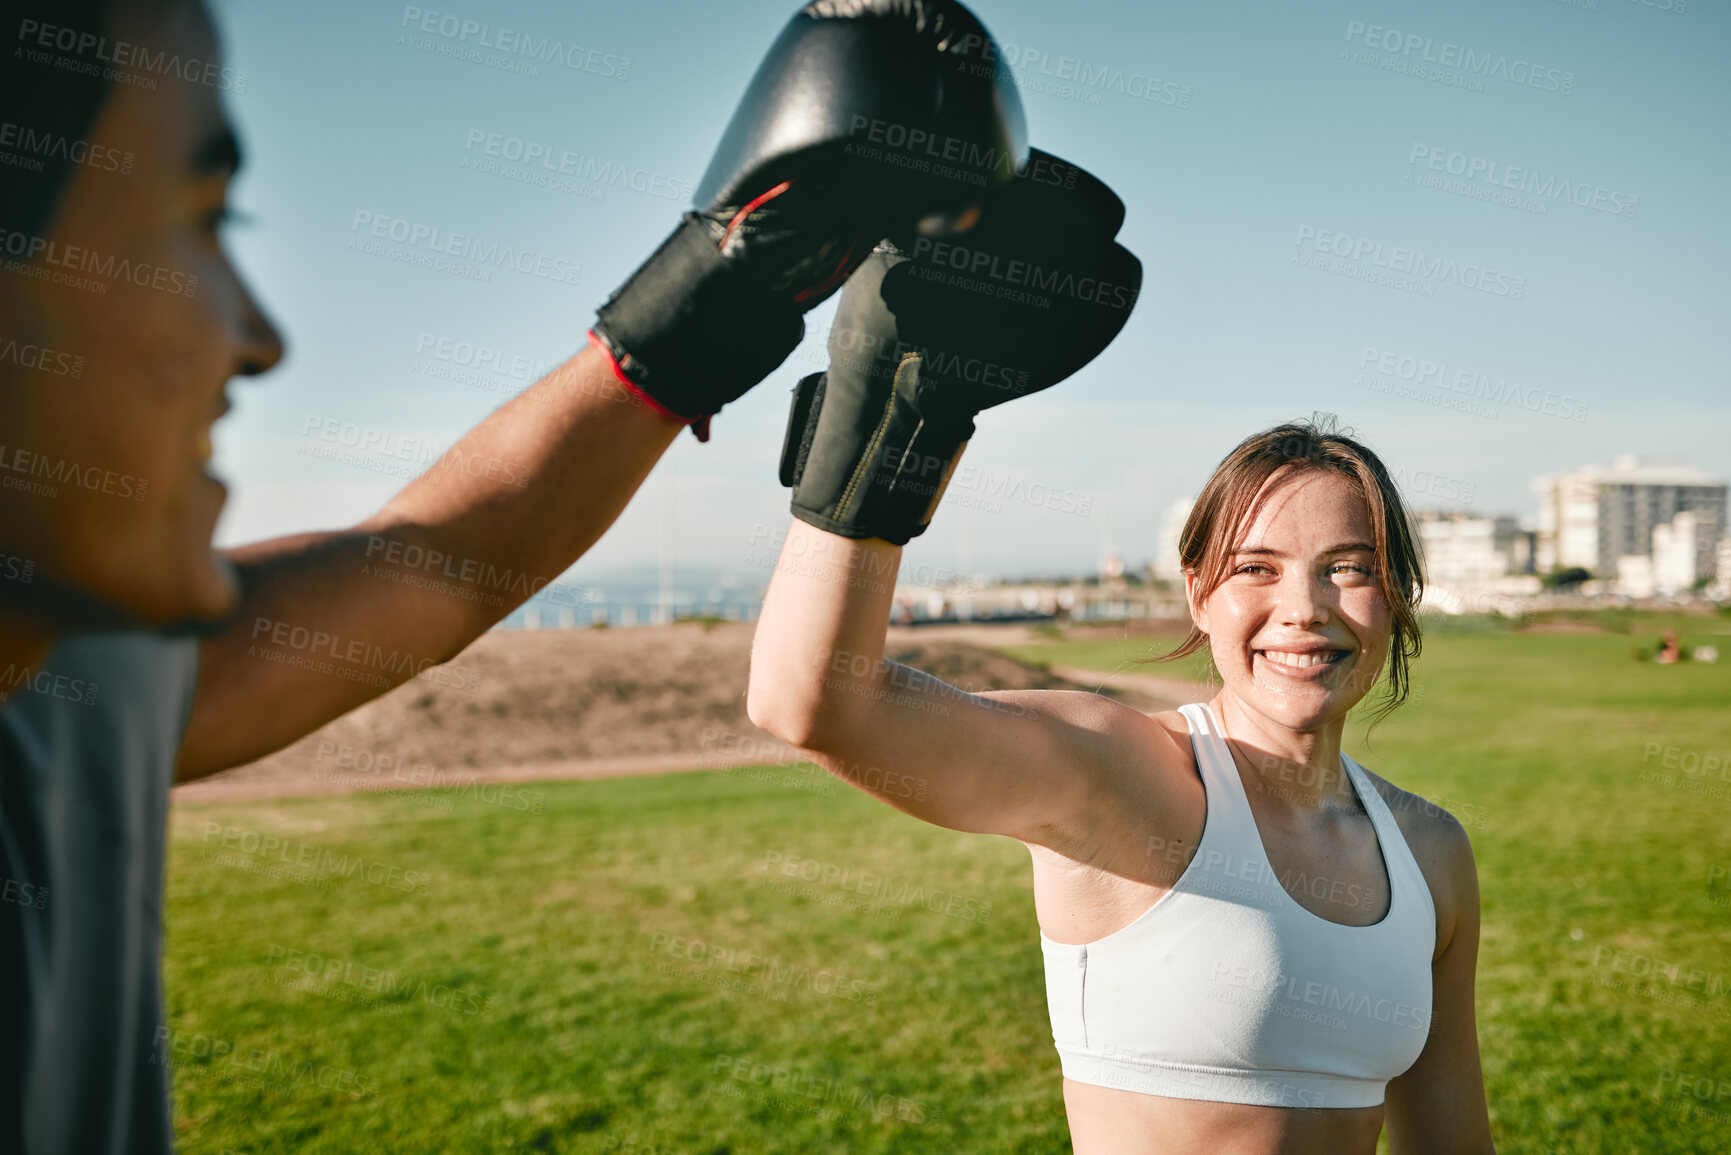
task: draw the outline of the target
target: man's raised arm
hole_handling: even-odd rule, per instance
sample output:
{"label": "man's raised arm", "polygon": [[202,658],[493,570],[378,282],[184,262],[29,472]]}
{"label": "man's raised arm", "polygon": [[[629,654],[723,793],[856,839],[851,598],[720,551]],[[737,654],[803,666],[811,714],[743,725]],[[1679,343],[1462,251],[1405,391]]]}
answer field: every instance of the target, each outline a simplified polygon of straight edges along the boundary
{"label": "man's raised arm", "polygon": [[[916,11],[894,0],[865,0],[853,6],[809,5],[790,21],[753,77],[697,190],[698,205],[598,312],[590,346],[473,429],[373,517],[347,530],[291,536],[232,551],[241,587],[236,615],[203,642],[197,695],[177,766],[177,781],[194,779],[265,755],[414,676],[461,685],[469,675],[442,664],[573,563],[613,523],[683,423],[706,441],[710,417],[774,370],[802,340],[802,315],[833,293],[886,235],[910,243],[917,229],[949,230],[969,222],[987,190],[1012,180],[1027,150],[1019,99],[982,26],[960,3],[938,0]],[[941,140],[969,160],[943,166],[909,164],[896,140],[915,150]]]}
{"label": "man's raised arm", "polygon": [[348,530],[284,537],[232,550],[243,590],[237,614],[225,630],[202,641],[197,694],[176,777],[188,780],[260,757],[418,674],[452,686],[468,676],[459,669],[436,669],[572,564],[612,524],[682,425],[656,411],[615,379],[604,351],[592,344],[475,427],[377,513]]}

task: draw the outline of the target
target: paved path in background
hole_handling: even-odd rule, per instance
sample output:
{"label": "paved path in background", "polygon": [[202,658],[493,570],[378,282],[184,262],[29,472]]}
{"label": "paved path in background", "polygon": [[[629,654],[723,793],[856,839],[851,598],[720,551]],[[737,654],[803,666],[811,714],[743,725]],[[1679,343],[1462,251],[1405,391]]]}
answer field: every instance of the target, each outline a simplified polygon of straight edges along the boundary
{"label": "paved path in background", "polygon": [[[173,803],[224,803],[393,790],[435,789],[476,783],[519,782],[627,777],[778,763],[774,751],[760,752],[750,757],[736,757],[712,751],[598,759],[578,759],[522,764],[489,769],[452,770],[440,769],[438,781],[414,781],[412,775],[396,777],[335,769],[330,776],[275,777],[262,780],[209,780],[175,786],[170,793]],[[798,757],[789,750],[788,758]]]}

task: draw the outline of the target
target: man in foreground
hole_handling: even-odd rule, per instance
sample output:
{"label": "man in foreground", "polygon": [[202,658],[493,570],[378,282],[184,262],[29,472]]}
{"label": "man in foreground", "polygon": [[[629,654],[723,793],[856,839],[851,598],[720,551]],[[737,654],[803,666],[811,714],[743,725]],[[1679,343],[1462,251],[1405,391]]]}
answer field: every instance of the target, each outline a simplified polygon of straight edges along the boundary
{"label": "man in foreground", "polygon": [[[415,675],[431,676],[520,601],[570,566],[609,526],[684,424],[706,437],[709,417],[771,372],[802,338],[801,315],[833,292],[883,235],[908,232],[922,218],[966,219],[966,198],[1012,171],[1020,155],[1020,109],[1003,75],[966,72],[952,47],[984,32],[959,4],[927,5],[918,21],[892,3],[810,8],[791,21],[757,74],[699,191],[700,206],[601,309],[590,345],[489,417],[372,517],[346,530],[298,535],[218,554],[210,541],[226,490],[209,472],[211,424],[229,408],[228,379],[262,375],[283,357],[283,343],[224,254],[220,228],[241,149],[209,77],[222,77],[215,34],[200,0],[2,0],[0,26],[15,43],[0,84],[0,120],[40,155],[0,167],[0,858],[0,1147],[8,1152],[158,1152],[172,1148],[161,1045],[160,914],[168,787],[272,752]],[[862,114],[978,142],[994,160],[966,189],[909,179],[902,167],[852,160],[844,138]],[[437,555],[451,560],[444,589],[379,578],[380,560]],[[151,87],[125,83],[123,62],[180,60]],[[819,91],[799,87],[807,75],[831,81]],[[525,575],[499,589],[486,574]]]}

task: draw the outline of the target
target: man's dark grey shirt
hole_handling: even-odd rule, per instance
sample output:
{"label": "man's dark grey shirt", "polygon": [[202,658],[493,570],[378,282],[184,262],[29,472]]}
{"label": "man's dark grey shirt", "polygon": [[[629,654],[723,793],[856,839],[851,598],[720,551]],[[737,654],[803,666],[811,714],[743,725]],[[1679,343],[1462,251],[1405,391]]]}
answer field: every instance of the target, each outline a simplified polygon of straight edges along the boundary
{"label": "man's dark grey shirt", "polygon": [[144,633],[85,636],[61,643],[26,681],[14,670],[0,675],[0,942],[0,1151],[31,1155],[170,1153],[172,1140],[160,978],[162,895],[168,799],[176,756],[191,706],[197,671],[196,641]]}

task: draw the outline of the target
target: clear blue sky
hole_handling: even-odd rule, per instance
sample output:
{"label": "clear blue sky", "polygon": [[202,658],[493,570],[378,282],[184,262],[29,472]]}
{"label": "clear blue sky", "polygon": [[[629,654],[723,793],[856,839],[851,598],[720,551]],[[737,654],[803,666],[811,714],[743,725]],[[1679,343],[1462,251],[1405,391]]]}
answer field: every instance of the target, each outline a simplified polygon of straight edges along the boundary
{"label": "clear blue sky", "polygon": [[[1194,490],[1237,439],[1283,418],[1331,410],[1384,455],[1418,505],[1531,515],[1530,478],[1627,453],[1682,455],[1721,476],[1731,473],[1731,299],[1726,188],[1731,186],[1731,15],[1700,0],[1677,11],[1631,0],[1538,0],[1114,3],[983,0],[974,7],[1017,63],[1033,143],[1095,171],[1127,202],[1123,240],[1145,263],[1144,294],[1125,332],[1100,359],[1053,391],[987,413],[965,461],[1011,481],[1000,491],[955,491],[908,560],[990,573],[1090,572],[1104,547],[1146,560],[1169,501]],[[230,234],[236,258],[289,337],[290,357],[272,376],[232,389],[238,408],[218,428],[218,466],[233,488],[220,542],[349,523],[376,508],[415,467],[384,456],[359,464],[309,456],[320,428],[367,427],[396,454],[446,445],[526,382],[484,366],[471,385],[433,375],[462,344],[497,349],[501,364],[555,363],[579,347],[596,306],[672,228],[756,63],[796,5],[462,0],[461,5],[217,0],[229,63],[249,76],[230,104],[249,157],[235,200],[257,219]],[[750,550],[788,517],[774,474],[791,383],[819,367],[829,304],[808,319],[808,341],[787,365],[717,419],[709,445],[684,437],[612,531],[573,572],[574,581],[655,559],[662,519],[674,527],[680,564],[764,575]],[[498,269],[485,284],[355,250],[357,213],[473,236],[582,266],[576,285]],[[418,30],[423,10],[583,47],[588,68],[542,63],[538,77],[431,51],[463,42]],[[471,167],[488,159],[518,175],[532,170],[485,152],[486,134],[575,156],[569,188],[544,187]],[[638,188],[595,178],[623,171]]]}

